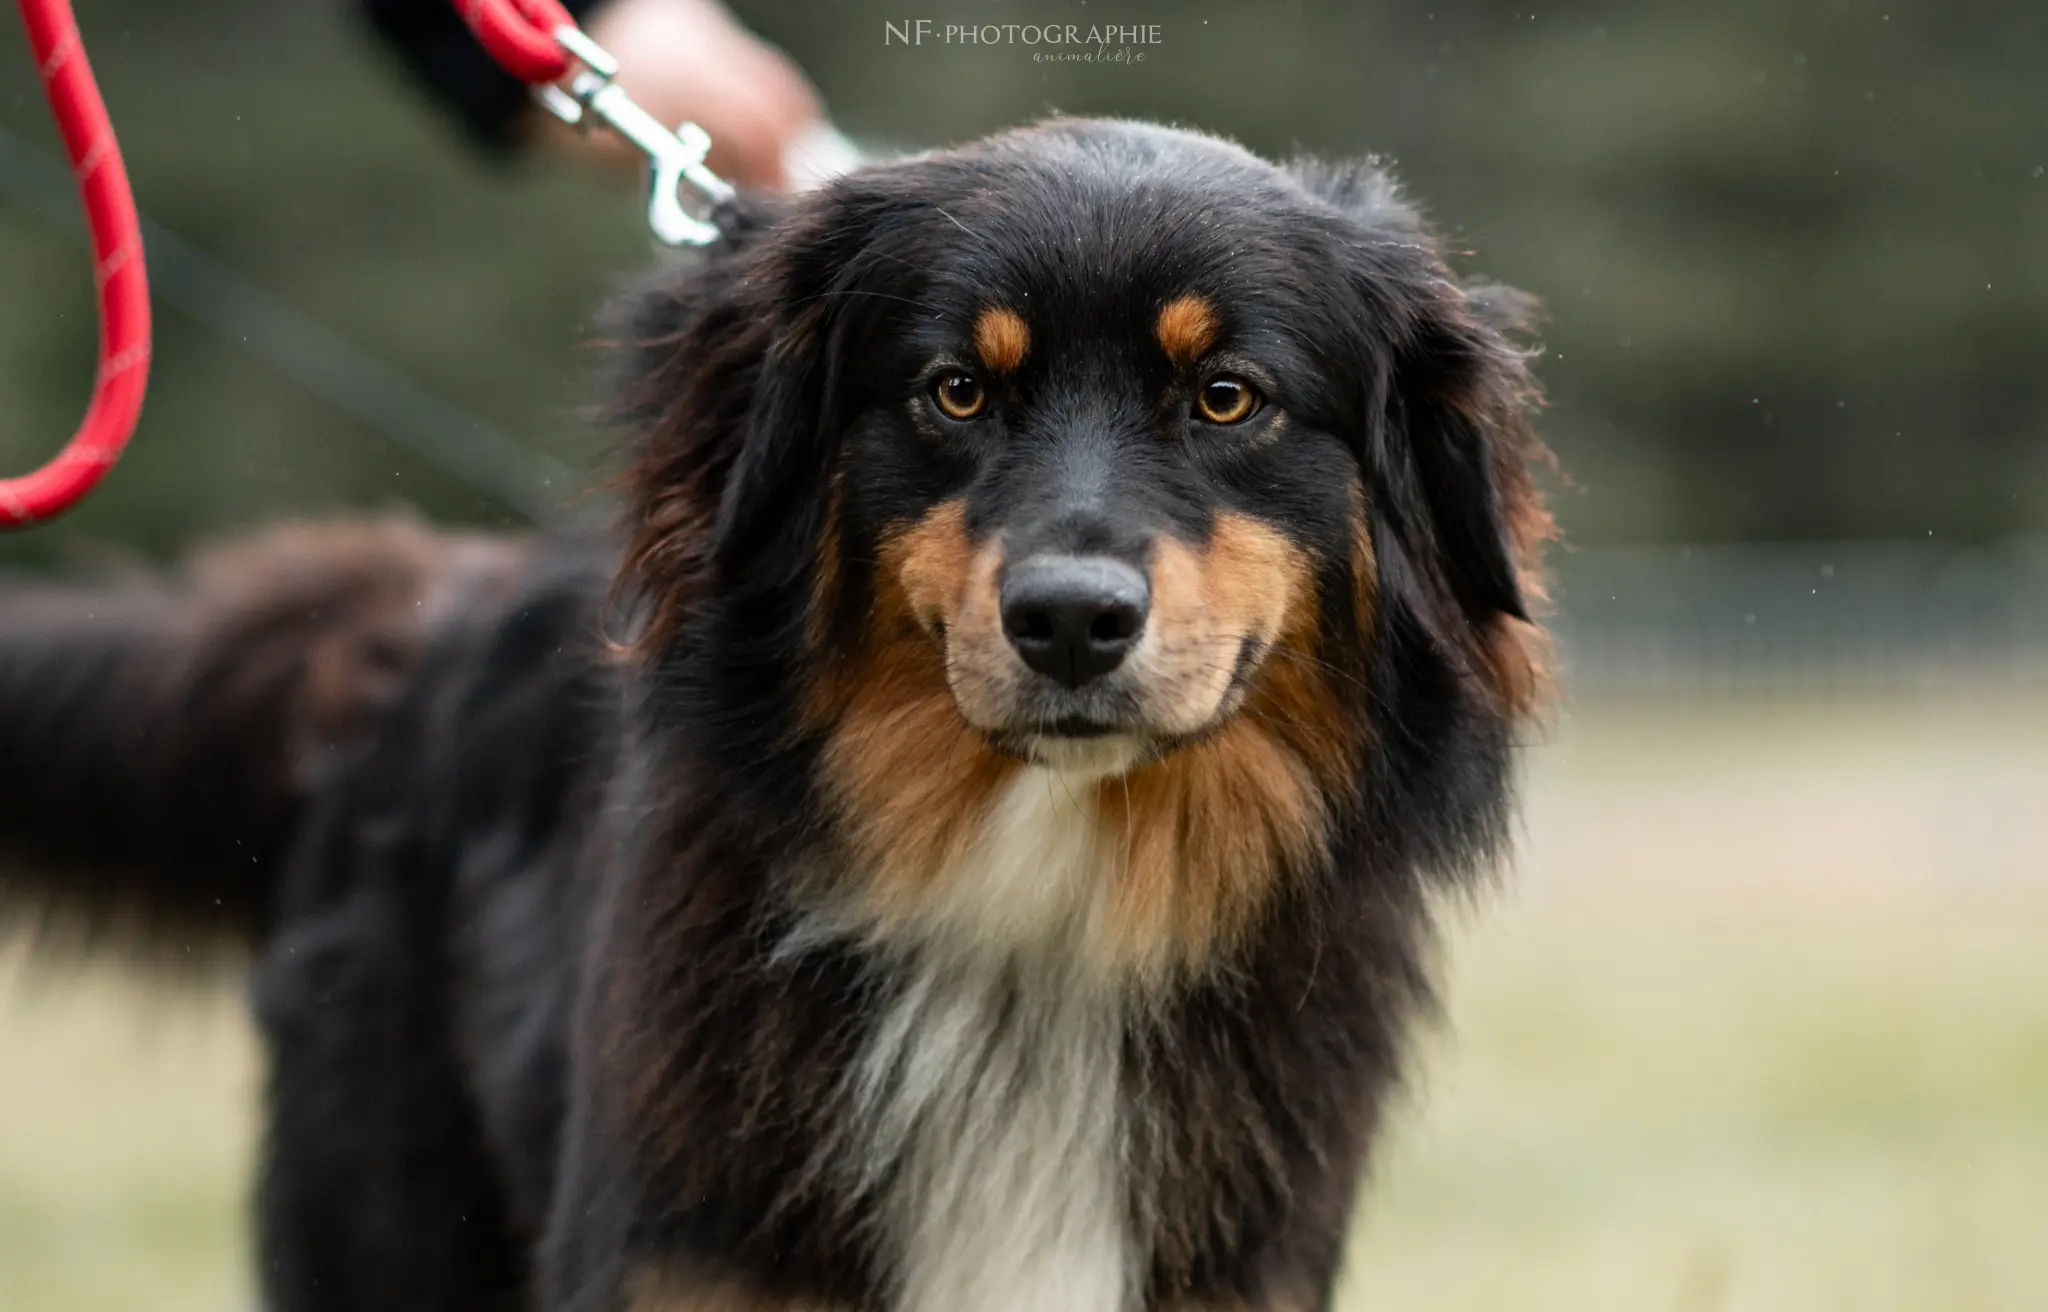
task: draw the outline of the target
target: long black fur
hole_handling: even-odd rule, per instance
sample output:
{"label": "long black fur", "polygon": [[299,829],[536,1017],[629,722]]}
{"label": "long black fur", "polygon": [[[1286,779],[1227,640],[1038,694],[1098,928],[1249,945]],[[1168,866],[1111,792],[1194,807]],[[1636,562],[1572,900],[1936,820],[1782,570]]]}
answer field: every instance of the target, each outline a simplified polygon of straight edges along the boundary
{"label": "long black fur", "polygon": [[[1373,166],[1276,168],[1193,134],[1084,120],[863,172],[801,202],[743,202],[707,267],[642,299],[621,407],[638,434],[622,545],[449,543],[402,524],[294,535],[204,559],[183,575],[94,588],[0,589],[0,902],[65,923],[138,930],[159,944],[229,937],[254,951],[254,1006],[273,1059],[260,1199],[263,1291],[272,1310],[889,1308],[897,1276],[876,1219],[891,1179],[856,1187],[816,1169],[850,1071],[900,982],[855,938],[787,948],[805,920],[783,871],[838,849],[809,702],[819,630],[855,641],[879,593],[876,543],[950,495],[984,516],[1011,456],[918,446],[894,420],[904,376],[992,290],[1078,332],[1121,332],[1101,305],[1150,305],[1191,281],[1227,309],[1227,329],[1284,375],[1287,444],[1181,457],[1125,444],[1144,481],[1117,485],[1127,511],[1197,542],[1225,510],[1276,526],[1316,564],[1325,677],[1365,728],[1349,777],[1329,792],[1319,857],[1276,888],[1240,944],[1147,1007],[1122,1039],[1131,1227],[1145,1238],[1129,1309],[1326,1309],[1355,1195],[1411,1023],[1427,1007],[1427,893],[1484,869],[1504,844],[1515,726],[1535,708],[1534,550],[1548,529],[1530,487],[1525,359],[1505,334],[1513,303],[1457,285],[1421,222]],[[839,571],[829,615],[813,615],[825,559]],[[1372,562],[1371,602],[1353,601],[1357,560]]]}

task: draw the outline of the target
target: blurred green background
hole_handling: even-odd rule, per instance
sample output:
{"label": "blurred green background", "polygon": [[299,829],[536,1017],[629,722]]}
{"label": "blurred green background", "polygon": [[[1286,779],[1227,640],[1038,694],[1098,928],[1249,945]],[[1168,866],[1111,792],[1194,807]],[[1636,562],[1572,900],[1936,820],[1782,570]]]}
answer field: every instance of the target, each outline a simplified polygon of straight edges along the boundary
{"label": "blurred green background", "polygon": [[[1234,136],[1262,152],[1385,153],[1469,256],[1467,265],[1536,292],[1548,306],[1549,435],[1577,483],[1562,512],[1576,542],[1901,537],[1994,541],[2048,522],[2048,8],[2025,0],[1781,0],[1407,4],[1003,3],[754,0],[741,14],[801,60],[849,132],[879,146],[952,142],[1053,110],[1166,118]],[[649,255],[631,205],[600,181],[535,161],[482,161],[424,108],[340,0],[274,6],[233,0],[81,0],[79,7],[145,210],[200,251],[521,442],[588,469],[586,342],[593,308]],[[403,498],[444,517],[489,519],[504,512],[173,307],[165,307],[153,394],[132,460],[75,520],[0,549],[15,559],[85,537],[167,545],[220,522]],[[0,199],[0,467],[23,468],[70,430],[93,362],[89,285],[79,252],[15,199]],[[1145,63],[1096,67],[1033,63],[1029,48],[885,44],[885,23],[911,17],[1161,25]],[[55,152],[17,32],[0,32],[0,129]]]}
{"label": "blurred green background", "polygon": [[[1478,270],[1545,301],[1546,432],[1567,470],[1559,615],[1571,709],[1533,746],[1524,852],[1505,895],[1452,913],[1447,1014],[1362,1213],[1343,1309],[2010,1312],[2048,1307],[2048,541],[2048,12],[2034,0],[1356,4],[768,2],[738,11],[807,67],[847,131],[880,149],[952,142],[1054,110],[1165,118],[1231,135],[1264,152],[1385,153]],[[163,293],[151,400],[130,457],[74,516],[0,543],[0,567],[146,551],[279,516],[411,504],[439,519],[510,525],[595,483],[606,452],[588,424],[599,308],[653,258],[627,193],[556,161],[483,158],[434,115],[366,38],[345,3],[77,0],[144,210],[182,243],[153,253]],[[0,1310],[230,1309],[247,1296],[243,1199],[259,1066],[232,1000],[98,970],[12,968],[0,969]],[[27,469],[72,427],[93,367],[91,288],[54,142],[17,32],[0,27],[0,469]],[[1160,24],[1143,64],[1039,65],[1024,47],[886,46],[885,23],[915,20]]]}

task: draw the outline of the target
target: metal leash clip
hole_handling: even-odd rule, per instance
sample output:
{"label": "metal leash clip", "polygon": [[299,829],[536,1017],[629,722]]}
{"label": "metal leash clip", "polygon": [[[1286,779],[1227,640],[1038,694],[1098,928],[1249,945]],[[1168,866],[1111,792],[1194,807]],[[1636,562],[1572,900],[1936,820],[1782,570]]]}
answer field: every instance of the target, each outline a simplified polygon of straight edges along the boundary
{"label": "metal leash clip", "polygon": [[[628,96],[614,81],[619,68],[614,57],[575,26],[562,26],[552,33],[560,46],[583,66],[565,87],[550,83],[537,87],[535,93],[542,106],[564,122],[587,131],[595,121],[607,126],[648,157],[650,166],[648,222],[657,239],[668,246],[704,246],[716,242],[722,233],[707,217],[711,209],[735,196],[732,186],[705,166],[711,138],[697,123],[685,122],[672,132]],[[702,198],[695,214],[684,205],[681,193],[686,185]]]}

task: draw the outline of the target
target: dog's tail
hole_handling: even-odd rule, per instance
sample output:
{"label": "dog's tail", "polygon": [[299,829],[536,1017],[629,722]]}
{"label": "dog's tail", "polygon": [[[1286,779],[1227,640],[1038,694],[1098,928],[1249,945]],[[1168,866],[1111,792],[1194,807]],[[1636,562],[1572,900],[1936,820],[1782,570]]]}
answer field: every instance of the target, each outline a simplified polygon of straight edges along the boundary
{"label": "dog's tail", "polygon": [[506,541],[436,536],[409,520],[294,526],[193,556],[175,573],[84,587],[0,583],[0,913],[26,913],[49,929],[103,931],[174,952],[260,935],[270,914],[274,875],[319,773],[401,689],[435,620],[491,574],[508,574],[520,549]]}

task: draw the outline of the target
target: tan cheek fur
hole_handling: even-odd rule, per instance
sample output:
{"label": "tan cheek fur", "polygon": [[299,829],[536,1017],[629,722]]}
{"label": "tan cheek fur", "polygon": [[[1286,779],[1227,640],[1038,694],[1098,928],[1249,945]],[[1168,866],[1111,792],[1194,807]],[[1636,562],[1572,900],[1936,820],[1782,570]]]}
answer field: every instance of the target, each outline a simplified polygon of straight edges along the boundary
{"label": "tan cheek fur", "polygon": [[1226,692],[1240,637],[1248,635],[1269,646],[1238,711],[1211,733],[1100,788],[1105,827],[1123,834],[1125,858],[1115,906],[1131,956],[1193,969],[1240,938],[1287,870],[1314,861],[1324,840],[1328,796],[1349,787],[1358,742],[1354,721],[1314,656],[1317,622],[1312,573],[1304,556],[1279,534],[1247,516],[1223,515],[1202,552],[1163,538],[1155,554],[1153,623],[1158,650],[1156,676],[1176,701],[1175,715],[1200,728],[1213,718]]}
{"label": "tan cheek fur", "polygon": [[993,609],[993,599],[968,603],[970,577],[988,575],[985,590],[993,594],[993,566],[967,541],[961,504],[943,503],[918,524],[884,541],[879,552],[874,611],[863,648],[841,663],[813,703],[812,720],[827,733],[822,769],[846,837],[874,882],[870,894],[886,902],[911,897],[973,841],[979,821],[999,787],[1021,766],[995,752],[960,715],[936,635],[942,624],[951,633],[965,609]]}
{"label": "tan cheek fur", "polygon": [[1194,733],[1212,721],[1227,694],[1243,639],[1250,638],[1260,649],[1274,644],[1288,615],[1313,609],[1311,576],[1304,556],[1281,535],[1247,516],[1227,513],[1218,517],[1208,544],[1198,549],[1166,536],[1156,541],[1151,568],[1152,607],[1144,639],[1132,656],[1132,668],[1144,679],[1147,716],[1170,733]]}
{"label": "tan cheek fur", "polygon": [[[1315,861],[1324,839],[1328,797],[1349,786],[1358,726],[1313,655],[1317,623],[1313,575],[1301,551],[1249,516],[1224,515],[1203,549],[1162,539],[1154,560],[1153,667],[1146,675],[1195,730],[1207,726],[1225,695],[1239,638],[1250,633],[1267,649],[1240,709],[1219,727],[1159,759],[1093,785],[1111,880],[1109,940],[1125,974],[1162,980],[1198,970],[1242,937],[1287,870]],[[961,709],[1000,679],[995,587],[999,548],[969,541],[957,501],[881,543],[872,623],[863,649],[839,665],[828,695],[814,701],[813,720],[825,733],[824,774],[847,840],[861,867],[863,916],[879,927],[912,915],[979,836],[996,798],[1025,765],[992,750]],[[1354,562],[1360,596],[1370,594],[1368,546]]]}
{"label": "tan cheek fur", "polygon": [[917,526],[882,543],[878,599],[888,614],[891,589],[901,589],[902,604],[924,632],[934,638],[943,633],[943,669],[961,712],[972,723],[994,728],[1001,722],[1019,669],[1002,631],[997,577],[1003,559],[999,542],[974,544],[968,540],[961,503],[949,501],[933,511]]}

